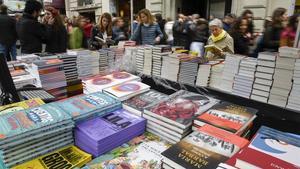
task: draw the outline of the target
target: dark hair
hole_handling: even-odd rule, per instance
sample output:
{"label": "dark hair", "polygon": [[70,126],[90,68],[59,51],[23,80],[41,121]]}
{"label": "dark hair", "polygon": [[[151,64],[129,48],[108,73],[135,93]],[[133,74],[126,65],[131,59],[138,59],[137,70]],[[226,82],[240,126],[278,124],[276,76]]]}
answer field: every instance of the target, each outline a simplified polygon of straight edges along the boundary
{"label": "dark hair", "polygon": [[251,10],[247,9],[248,10],[244,10],[241,16],[244,17],[246,17],[247,14],[249,14],[253,15],[253,12]]}
{"label": "dark hair", "polygon": [[231,33],[229,34],[233,34],[239,32],[240,32],[240,27],[242,23],[243,20],[247,21],[248,27],[249,25],[249,23],[247,19],[243,17],[239,17],[233,24],[233,25],[229,32]]}
{"label": "dark hair", "polygon": [[282,25],[282,23],[281,16],[282,16],[288,11],[284,8],[280,8],[282,7],[275,9],[274,13],[273,11],[272,20],[272,26],[279,25],[283,26]]}
{"label": "dark hair", "polygon": [[25,5],[24,12],[28,14],[33,14],[36,10],[36,12],[41,11],[42,8],[43,10],[42,4],[39,2],[35,0],[27,0]]}
{"label": "dark hair", "polygon": [[236,18],[236,15],[231,13],[229,13],[225,15],[225,17]]}
{"label": "dark hair", "polygon": [[159,13],[158,13],[154,15],[157,23],[158,22],[159,22],[163,20],[162,15]]}
{"label": "dark hair", "polygon": [[297,24],[296,23],[300,22],[298,21],[298,17],[300,16],[299,14],[295,14],[291,16],[290,15],[289,20],[287,26],[291,28],[295,31],[297,31]]}
{"label": "dark hair", "polygon": [[0,6],[0,14],[2,14],[6,15],[7,13],[7,9],[8,9],[6,5],[2,4]]}

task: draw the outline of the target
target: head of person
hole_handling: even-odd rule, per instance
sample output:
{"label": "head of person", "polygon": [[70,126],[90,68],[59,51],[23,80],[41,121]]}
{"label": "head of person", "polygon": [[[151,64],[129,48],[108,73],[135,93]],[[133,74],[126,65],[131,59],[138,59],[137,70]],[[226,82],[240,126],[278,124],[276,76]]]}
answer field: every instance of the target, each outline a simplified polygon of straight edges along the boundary
{"label": "head of person", "polygon": [[218,36],[222,33],[223,29],[223,24],[221,20],[216,18],[214,19],[213,20],[209,22],[209,28],[213,36],[217,37]]}
{"label": "head of person", "polygon": [[79,16],[78,19],[78,23],[80,28],[83,29],[87,23],[86,19],[82,16]]}
{"label": "head of person", "polygon": [[50,18],[54,18],[54,23],[53,25],[55,29],[59,29],[59,28],[63,27],[63,21],[58,10],[51,6],[46,6],[45,9],[45,20],[49,20]]}
{"label": "head of person", "polygon": [[200,15],[198,14],[193,14],[192,16],[192,20],[196,22],[199,18],[200,20]]}
{"label": "head of person", "polygon": [[112,16],[108,13],[103,13],[99,19],[99,25],[98,25],[100,29],[100,31],[104,33],[105,32],[107,32],[108,35],[111,35],[112,33]]}
{"label": "head of person", "polygon": [[7,13],[7,9],[8,9],[6,5],[2,4],[0,6],[0,14],[5,15],[9,14]]}
{"label": "head of person", "polygon": [[234,23],[235,19],[236,18],[234,14],[228,14],[224,17],[223,22],[230,25]]}
{"label": "head of person", "polygon": [[215,19],[215,15],[214,14],[210,14],[209,19],[210,21],[214,19]]}
{"label": "head of person", "polygon": [[154,23],[154,19],[149,10],[147,9],[143,9],[139,11],[138,15],[140,19],[140,22],[144,24],[152,24]]}
{"label": "head of person", "polygon": [[290,15],[289,20],[287,26],[291,28],[295,31],[297,31],[298,23],[300,19],[300,15],[299,14],[295,14],[291,16]]}
{"label": "head of person", "polygon": [[252,21],[254,16],[253,17],[253,12],[250,10],[248,9],[244,11],[243,10],[242,17],[245,18],[250,22]]}
{"label": "head of person", "polygon": [[240,17],[235,21],[235,24],[234,22],[233,26],[231,30],[231,33],[239,32],[243,34],[247,33],[248,27],[248,20],[246,18]]}
{"label": "head of person", "polygon": [[25,4],[24,13],[28,14],[35,18],[38,18],[40,15],[41,11],[43,8],[42,4],[38,1],[34,0],[27,0]]}
{"label": "head of person", "polygon": [[156,22],[161,22],[163,19],[161,14],[159,13],[157,13],[154,15],[155,17]]}
{"label": "head of person", "polygon": [[123,19],[119,17],[120,18],[116,18],[115,22],[115,26],[119,27],[120,28],[124,27],[125,23]]}
{"label": "head of person", "polygon": [[284,8],[278,8],[273,12],[272,19],[272,26],[277,25],[283,25],[283,23],[288,21],[288,17],[287,10]]}

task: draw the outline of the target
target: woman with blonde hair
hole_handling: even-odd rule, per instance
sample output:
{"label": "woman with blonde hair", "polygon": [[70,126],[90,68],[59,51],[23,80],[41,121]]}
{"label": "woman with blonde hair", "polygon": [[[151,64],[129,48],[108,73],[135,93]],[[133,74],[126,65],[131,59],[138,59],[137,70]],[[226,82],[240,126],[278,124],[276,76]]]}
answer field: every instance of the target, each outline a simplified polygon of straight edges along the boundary
{"label": "woman with blonde hair", "polygon": [[113,40],[112,25],[112,18],[110,14],[108,13],[103,13],[99,19],[99,21],[98,25],[95,26],[92,31],[91,40],[89,46],[91,49],[95,49],[97,50],[102,48],[106,48],[110,45],[114,44]]}
{"label": "woman with blonde hair", "polygon": [[143,10],[139,11],[138,15],[140,19],[140,23],[136,29],[131,39],[135,41],[139,44],[144,45],[150,45],[159,44],[163,37],[163,34],[158,24],[154,22],[154,18],[153,17],[148,9],[141,9]]}

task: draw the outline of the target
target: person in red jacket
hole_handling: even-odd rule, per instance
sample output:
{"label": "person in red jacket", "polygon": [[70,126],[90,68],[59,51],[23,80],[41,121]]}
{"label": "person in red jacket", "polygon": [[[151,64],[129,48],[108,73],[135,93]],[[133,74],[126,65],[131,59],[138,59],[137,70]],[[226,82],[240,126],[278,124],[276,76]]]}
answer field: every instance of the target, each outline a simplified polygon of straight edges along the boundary
{"label": "person in red jacket", "polygon": [[93,24],[91,22],[90,18],[85,18],[85,24],[83,28],[84,32],[84,48],[88,48],[88,44],[91,38],[91,33],[93,28]]}

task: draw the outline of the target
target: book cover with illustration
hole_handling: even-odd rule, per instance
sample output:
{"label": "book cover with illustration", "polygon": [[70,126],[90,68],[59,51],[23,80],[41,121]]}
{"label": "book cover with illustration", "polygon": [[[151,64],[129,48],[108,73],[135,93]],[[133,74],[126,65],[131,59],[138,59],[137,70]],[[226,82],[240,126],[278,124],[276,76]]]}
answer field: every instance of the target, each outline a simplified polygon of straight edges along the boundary
{"label": "book cover with illustration", "polygon": [[247,107],[242,106],[227,102],[221,102],[210,109],[196,118],[194,122],[197,125],[202,126],[206,124],[209,124],[223,129],[233,133],[240,133],[243,129],[247,127],[247,124],[249,124],[253,121],[256,116],[257,110],[253,108]]}
{"label": "book cover with illustration", "polygon": [[33,131],[44,127],[58,124],[60,122],[71,120],[71,117],[61,109],[58,107],[52,104],[45,104],[38,107],[32,108],[24,110],[14,112],[10,112],[5,114],[0,115],[0,123],[2,127],[0,129],[0,143],[4,140],[14,136],[21,135],[25,133]]}
{"label": "book cover with illustration", "polygon": [[69,168],[81,167],[85,164],[88,163],[91,159],[91,155],[86,153],[83,151],[74,146],[68,146],[63,148],[35,159],[22,164],[16,166],[11,169],[45,169],[64,168],[64,169]]}
{"label": "book cover with illustration", "polygon": [[[244,149],[237,153],[235,158],[239,164],[238,165],[246,163],[261,168],[279,168],[300,169],[300,162],[299,158],[300,150],[300,146],[299,135],[295,135],[288,133],[283,132],[264,126],[262,126],[258,131],[251,141],[251,143]],[[239,163],[242,161],[243,163]]]}
{"label": "book cover with illustration", "polygon": [[161,161],[162,159],[161,152],[165,151],[171,145],[166,142],[162,140],[157,136],[151,133],[147,132],[142,135],[133,139],[130,141],[99,157],[86,164],[86,169],[98,169],[113,168],[117,168],[122,167],[120,168],[141,169],[161,169]]}
{"label": "book cover with illustration", "polygon": [[3,106],[0,106],[0,114],[4,114],[9,112],[13,112],[26,109],[36,107],[44,104],[44,102],[39,98],[34,98],[36,99],[32,99],[19,102]]}
{"label": "book cover with illustration", "polygon": [[123,107],[128,110],[131,111],[140,112],[137,114],[141,115],[143,111],[143,109],[151,104],[156,103],[154,102],[159,102],[162,100],[166,99],[169,96],[167,95],[162,93],[151,89],[151,90],[147,92],[134,97],[123,102]]}
{"label": "book cover with illustration", "polygon": [[100,92],[96,92],[88,95],[83,95],[60,101],[54,103],[56,104],[66,112],[72,116],[75,120],[80,117],[83,116],[87,116],[92,115],[96,113],[104,113],[103,111],[116,107],[121,106],[121,102],[107,95]]}
{"label": "book cover with illustration", "polygon": [[193,132],[181,141],[173,146],[162,153],[163,157],[163,162],[175,168],[203,169],[208,169],[217,168],[218,164],[224,162],[232,156],[242,148],[248,144],[248,140],[244,139],[240,137],[225,131],[209,125],[207,125]]}
{"label": "book cover with illustration", "polygon": [[219,101],[217,100],[204,95],[197,93],[195,93],[183,90],[181,90],[171,95],[166,99],[156,104],[149,106],[145,108],[144,113],[164,121],[171,124],[174,124],[181,128],[188,128],[192,123],[194,116],[200,114],[208,109],[214,105]]}

